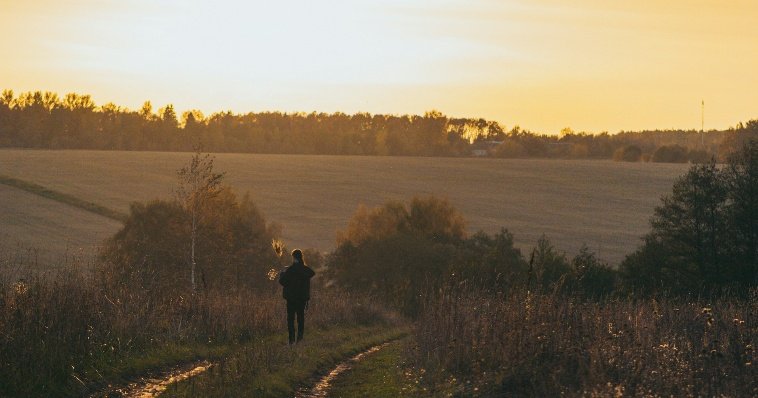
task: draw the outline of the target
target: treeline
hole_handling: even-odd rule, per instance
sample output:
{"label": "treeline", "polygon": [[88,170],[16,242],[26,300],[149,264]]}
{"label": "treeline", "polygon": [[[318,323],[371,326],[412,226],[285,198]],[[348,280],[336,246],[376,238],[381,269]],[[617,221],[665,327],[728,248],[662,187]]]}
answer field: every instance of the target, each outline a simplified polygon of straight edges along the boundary
{"label": "treeline", "polygon": [[200,143],[207,151],[222,152],[296,154],[429,156],[484,156],[510,158],[548,158],[613,159],[621,161],[700,162],[713,158],[723,161],[750,137],[758,137],[758,119],[723,131],[712,130],[702,134],[694,130],[672,130],[591,134],[564,129],[559,135],[538,134],[516,126],[509,130],[497,122],[474,118],[450,118],[434,110],[422,115],[385,115],[373,114],[252,112],[241,114],[220,111],[207,116],[198,110],[190,110],[179,115],[171,104],[157,109],[147,100],[139,110],[130,110],[112,103],[97,106],[90,96],[71,93],[61,97],[51,92],[25,92],[17,96],[10,90],[5,90],[0,97],[0,147],[67,149],[190,151]]}

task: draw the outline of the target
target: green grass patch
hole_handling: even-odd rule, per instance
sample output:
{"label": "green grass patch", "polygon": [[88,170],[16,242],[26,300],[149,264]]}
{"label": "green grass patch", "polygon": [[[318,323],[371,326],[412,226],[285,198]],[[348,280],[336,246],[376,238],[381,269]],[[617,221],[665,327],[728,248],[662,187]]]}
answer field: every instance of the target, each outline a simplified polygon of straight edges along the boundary
{"label": "green grass patch", "polygon": [[126,218],[126,214],[114,210],[58,191],[53,190],[37,184],[7,176],[0,175],[0,183],[6,185],[20,189],[39,196],[76,207],[86,211],[90,212],[118,221],[124,221]]}
{"label": "green grass patch", "polygon": [[335,398],[362,397],[424,397],[431,396],[420,383],[417,373],[410,365],[406,355],[407,343],[406,339],[394,342],[377,352],[367,356],[356,364],[348,371],[336,378],[328,395]]}
{"label": "green grass patch", "polygon": [[169,397],[202,397],[235,396],[274,397],[292,396],[298,389],[311,386],[321,375],[326,373],[340,362],[375,345],[404,336],[409,332],[405,327],[361,327],[337,327],[308,331],[305,340],[296,346],[290,348],[286,343],[286,335],[282,334],[257,340],[212,368],[204,374],[177,384],[168,389],[164,396]]}

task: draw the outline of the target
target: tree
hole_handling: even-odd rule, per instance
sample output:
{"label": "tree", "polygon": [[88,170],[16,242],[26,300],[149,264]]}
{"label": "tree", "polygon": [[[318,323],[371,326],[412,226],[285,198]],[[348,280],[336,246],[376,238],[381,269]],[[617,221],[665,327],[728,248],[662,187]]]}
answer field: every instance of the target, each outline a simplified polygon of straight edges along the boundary
{"label": "tree", "polygon": [[130,213],[121,229],[104,244],[102,255],[110,267],[108,274],[115,285],[133,283],[149,291],[162,289],[168,291],[186,289],[185,279],[175,277],[186,269],[186,243],[190,236],[185,210],[178,202],[156,200],[146,203],[135,202],[130,207]]}
{"label": "tree", "polygon": [[279,231],[275,225],[268,224],[247,193],[240,198],[227,186],[223,186],[203,206],[197,219],[197,248],[195,253],[199,275],[206,285],[218,289],[228,289],[233,286],[239,289],[259,286],[269,266],[276,261],[271,242],[276,239]]}
{"label": "tree", "polygon": [[213,168],[214,158],[209,154],[202,154],[200,149],[198,148],[188,164],[181,168],[178,172],[179,185],[176,191],[176,196],[187,212],[191,220],[190,239],[191,239],[190,252],[191,283],[192,291],[196,292],[196,280],[195,276],[196,264],[195,252],[197,237],[199,215],[205,204],[219,194],[224,173],[214,173]]}
{"label": "tree", "polygon": [[407,204],[395,201],[370,209],[361,205],[349,222],[347,229],[339,234],[337,248],[329,257],[327,266],[329,278],[342,287],[375,294],[409,314],[414,314],[419,308],[419,294],[423,289],[439,283],[446,274],[455,256],[456,249],[463,241],[465,234],[463,216],[446,200],[433,197],[423,198],[415,197]]}
{"label": "tree", "polygon": [[652,162],[673,163],[686,163],[688,160],[688,153],[687,148],[680,145],[664,145],[655,150],[652,156]]}
{"label": "tree", "polygon": [[532,277],[540,287],[544,289],[560,287],[556,285],[565,278],[571,271],[570,265],[564,254],[557,251],[546,236],[542,235],[538,240],[536,246],[533,250],[530,258],[529,277],[528,285],[531,285]]}
{"label": "tree", "polygon": [[150,101],[145,101],[140,109],[139,113],[142,118],[147,121],[152,120],[154,117],[152,105]]}
{"label": "tree", "polygon": [[662,205],[655,209],[655,213],[651,222],[654,238],[664,243],[671,250],[666,263],[673,268],[683,281],[689,281],[692,289],[698,284],[709,285],[719,285],[722,279],[722,249],[726,242],[724,209],[726,194],[723,177],[714,162],[693,166],[685,176],[675,184],[671,195],[663,199]]}
{"label": "tree", "polygon": [[710,293],[724,287],[736,287],[745,292],[758,284],[757,266],[758,252],[758,140],[748,140],[741,150],[730,156],[728,165],[720,169],[713,160],[709,163],[693,165],[685,176],[676,182],[670,195],[664,198],[651,220],[651,231],[645,236],[643,245],[623,261],[620,268],[626,286],[634,290],[665,290],[684,293],[693,292]]}
{"label": "tree", "polygon": [[643,239],[643,244],[631,254],[627,255],[620,265],[619,272],[625,290],[637,294],[645,295],[663,291],[671,291],[673,284],[676,280],[676,276],[671,274],[670,269],[662,263],[666,257],[668,250],[664,244],[648,234]]}
{"label": "tree", "polygon": [[[191,214],[178,200],[155,200],[145,204],[134,203],[122,229],[107,241],[102,254],[109,271],[106,275],[114,284],[121,285],[128,284],[154,294],[194,292],[188,283],[194,274],[187,267],[192,235]],[[194,259],[197,264],[197,278],[206,289],[245,289],[261,287],[267,267],[276,261],[276,256],[270,244],[277,234],[276,228],[266,222],[263,216],[247,195],[239,199],[229,187],[221,187],[216,195],[208,199],[199,211],[196,226],[197,248]]]}
{"label": "tree", "polygon": [[656,288],[683,293],[699,292],[710,293],[722,287],[733,285],[749,286],[755,283],[755,254],[756,204],[755,193],[758,186],[758,167],[755,163],[758,156],[750,155],[750,150],[746,150],[743,160],[734,159],[726,171],[720,170],[714,162],[693,165],[687,173],[675,183],[671,195],[663,198],[661,205],[657,207],[651,221],[651,231],[645,236],[643,245],[621,263],[621,272],[628,286],[634,289],[645,288]]}
{"label": "tree", "polygon": [[462,240],[465,236],[465,221],[461,213],[450,204],[448,200],[432,196],[424,198],[418,196],[411,199],[408,217],[408,224],[413,232],[422,236],[428,237],[440,242],[452,242]]}
{"label": "tree", "polygon": [[758,141],[758,118],[744,123],[739,123],[737,127],[726,132],[718,147],[719,158],[723,161],[728,161],[733,154],[737,153],[746,145],[753,141]]}
{"label": "tree", "polygon": [[495,148],[495,156],[505,158],[518,158],[525,157],[527,153],[524,147],[515,139],[509,137],[505,139],[502,143]]}
{"label": "tree", "polygon": [[12,109],[15,105],[14,94],[13,90],[5,89],[0,96],[0,104],[2,104],[9,109]]}
{"label": "tree", "polygon": [[205,142],[204,143],[203,136],[205,129],[204,117],[201,111],[197,110],[192,110],[183,112],[182,117],[181,126],[182,130],[180,135],[181,139],[177,146],[179,148],[189,148],[194,145],[197,146],[202,144],[206,145],[211,143]]}
{"label": "tree", "polygon": [[729,226],[728,230],[729,234],[728,239],[734,251],[734,273],[733,278],[745,284],[758,285],[758,138],[745,143],[740,151],[731,156],[725,174],[727,189],[728,205],[726,210]]}
{"label": "tree", "polygon": [[63,102],[63,107],[70,110],[93,110],[96,106],[90,95],[81,95],[74,93],[69,93],[65,95]]}
{"label": "tree", "polygon": [[162,108],[158,111],[161,117],[161,120],[165,123],[171,128],[175,128],[179,126],[179,122],[177,118],[177,115],[172,104],[169,104]]}
{"label": "tree", "polygon": [[616,283],[616,272],[606,264],[597,259],[595,253],[591,252],[586,245],[583,245],[579,252],[573,259],[571,263],[572,267],[574,287],[578,292],[586,297],[594,298],[598,298],[609,295],[614,291]]}
{"label": "tree", "polygon": [[15,106],[14,94],[12,90],[4,90],[0,96],[0,146],[5,147],[13,146],[15,142],[14,131],[15,133],[14,122],[15,116],[13,109]]}
{"label": "tree", "polygon": [[505,292],[511,289],[522,286],[527,282],[528,266],[519,249],[514,246],[514,237],[507,229],[503,228],[496,234],[491,236],[481,231],[473,235],[459,246],[457,254],[452,266],[453,272],[463,279],[489,290],[500,292]]}

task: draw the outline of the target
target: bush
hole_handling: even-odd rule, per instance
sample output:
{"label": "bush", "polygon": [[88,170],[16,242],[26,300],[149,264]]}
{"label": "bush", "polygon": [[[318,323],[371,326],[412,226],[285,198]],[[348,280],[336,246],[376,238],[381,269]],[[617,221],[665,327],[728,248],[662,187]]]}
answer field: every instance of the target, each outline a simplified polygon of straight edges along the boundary
{"label": "bush", "polygon": [[544,234],[537,242],[536,246],[532,251],[530,262],[530,282],[528,288],[532,288],[531,280],[533,277],[538,290],[556,289],[560,288],[559,283],[563,284],[571,271],[570,265],[564,254],[557,251]]}
{"label": "bush", "polygon": [[656,149],[652,156],[651,160],[652,162],[667,163],[687,163],[689,159],[688,156],[688,151],[685,147],[678,145],[665,145]]}
{"label": "bush", "polygon": [[394,201],[388,202],[384,205],[370,209],[362,205],[356,211],[349,222],[346,230],[338,233],[337,246],[348,243],[357,246],[365,242],[373,240],[381,240],[397,234],[408,234],[421,236],[441,241],[456,241],[465,237],[465,221],[460,213],[446,200],[433,197],[424,198],[414,197],[408,206],[400,202]]}
{"label": "bush", "polygon": [[583,246],[578,254],[572,259],[573,287],[573,292],[586,298],[598,299],[602,297],[608,297],[615,291],[617,282],[617,272],[605,264],[599,261],[593,252],[589,251],[588,246]]}
{"label": "bush", "polygon": [[688,153],[688,159],[690,163],[706,163],[713,157],[708,151],[700,149],[701,150],[690,150]]}
{"label": "bush", "polygon": [[422,292],[431,291],[452,280],[498,294],[503,294],[524,288],[565,294],[577,292],[587,298],[593,299],[612,294],[616,287],[616,272],[598,260],[586,247],[570,262],[563,253],[559,253],[544,235],[539,239],[528,263],[514,244],[514,237],[506,228],[492,236],[480,231],[469,238],[464,236],[462,216],[446,201],[434,198],[414,198],[408,206],[395,201],[372,209],[361,206],[350,221],[347,229],[339,235],[338,247],[327,259],[327,278],[340,287],[374,295],[411,316],[418,314]]}
{"label": "bush", "polygon": [[639,162],[642,157],[642,150],[638,146],[634,145],[629,145],[617,149],[613,155],[613,160],[617,161],[634,162]]}
{"label": "bush", "polygon": [[351,219],[346,230],[339,234],[337,249],[327,259],[328,276],[339,285],[349,289],[377,295],[410,315],[418,309],[418,295],[424,286],[435,283],[446,273],[455,254],[457,245],[465,238],[465,223],[461,214],[445,200],[432,197],[426,198],[415,197],[408,206],[394,201],[370,210],[361,205]]}
{"label": "bush", "polygon": [[514,247],[514,237],[508,230],[503,229],[492,237],[481,231],[475,234],[458,247],[456,257],[451,266],[452,272],[451,276],[457,279],[461,279],[494,292],[505,292],[522,287],[527,283],[528,271],[528,266],[519,249]]}
{"label": "bush", "polygon": [[[189,267],[191,218],[187,210],[175,201],[156,200],[146,204],[136,203],[131,206],[131,211],[122,229],[106,243],[102,257],[105,265],[112,270],[113,284],[127,283],[152,292],[182,292],[191,288]],[[271,246],[276,231],[274,227],[268,224],[247,195],[240,200],[229,188],[222,188],[218,194],[206,202],[199,214],[197,229],[196,259],[202,286],[208,289],[230,289],[237,290],[260,286],[266,278],[266,271],[279,261]]]}

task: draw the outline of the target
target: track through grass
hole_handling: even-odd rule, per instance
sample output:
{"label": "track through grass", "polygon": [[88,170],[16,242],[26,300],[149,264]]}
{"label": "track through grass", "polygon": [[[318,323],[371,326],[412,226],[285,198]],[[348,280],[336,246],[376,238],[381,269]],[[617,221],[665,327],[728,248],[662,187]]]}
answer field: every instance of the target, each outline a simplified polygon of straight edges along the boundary
{"label": "track through grass", "polygon": [[123,213],[76,197],[62,192],[56,191],[34,183],[3,175],[0,175],[0,183],[9,186],[17,188],[36,195],[62,203],[96,214],[118,221],[124,221],[127,216]]}
{"label": "track through grass", "polygon": [[311,333],[307,333],[304,342],[293,347],[286,346],[286,336],[278,335],[256,341],[247,348],[233,354],[201,375],[179,383],[170,387],[163,396],[172,397],[218,397],[238,396],[277,397],[292,396],[301,388],[313,385],[339,363],[374,346],[405,336],[409,332],[406,327],[357,326],[353,327],[343,325],[327,329],[315,330]]}

